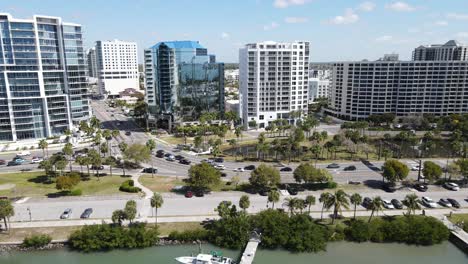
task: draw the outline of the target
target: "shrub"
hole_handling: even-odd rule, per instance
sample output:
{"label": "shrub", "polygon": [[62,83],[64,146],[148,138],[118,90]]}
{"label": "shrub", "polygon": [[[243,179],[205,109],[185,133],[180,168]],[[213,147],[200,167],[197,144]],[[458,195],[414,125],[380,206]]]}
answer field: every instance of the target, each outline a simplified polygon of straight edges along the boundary
{"label": "shrub", "polygon": [[205,241],[208,239],[208,235],[209,235],[208,231],[204,229],[197,229],[195,230],[189,230],[180,232],[178,231],[174,231],[170,233],[168,237],[170,240],[174,240],[182,242],[188,242],[201,240],[199,241]]}
{"label": "shrub", "polygon": [[345,228],[344,232],[347,240],[357,242],[364,242],[368,241],[370,237],[369,232],[369,225],[365,222],[361,220],[351,220],[349,226]]}
{"label": "shrub", "polygon": [[69,239],[70,247],[73,249],[86,252],[98,251],[116,249],[144,248],[156,245],[159,240],[157,227],[146,227],[145,223],[131,224],[128,228],[120,226],[114,226],[105,224],[99,225],[84,226],[79,230],[72,233]]}
{"label": "shrub", "polygon": [[25,237],[22,244],[23,247],[32,248],[38,248],[43,247],[49,244],[52,240],[50,236],[45,234],[42,234],[38,235],[33,235]]}
{"label": "shrub", "polygon": [[328,232],[326,228],[315,223],[313,221],[311,217],[303,214],[295,215],[290,217],[289,224],[289,237],[288,241],[284,247],[294,252],[314,252],[323,251],[326,249],[327,237]]}
{"label": "shrub", "polygon": [[77,189],[70,191],[69,195],[72,196],[81,196],[82,194],[82,190],[80,189]]}
{"label": "shrub", "polygon": [[338,184],[335,182],[331,181],[327,183],[327,188],[332,189],[333,189],[337,188]]}
{"label": "shrub", "polygon": [[136,193],[141,191],[141,188],[137,187],[134,187],[134,181],[132,180],[125,180],[121,185],[119,189],[120,191],[132,193]]}

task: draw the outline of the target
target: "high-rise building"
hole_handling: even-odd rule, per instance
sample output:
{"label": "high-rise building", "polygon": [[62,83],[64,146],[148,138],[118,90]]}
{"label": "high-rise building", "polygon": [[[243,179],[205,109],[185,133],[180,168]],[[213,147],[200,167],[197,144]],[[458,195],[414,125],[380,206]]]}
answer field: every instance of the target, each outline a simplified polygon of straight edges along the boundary
{"label": "high-rise building", "polygon": [[96,55],[96,51],[95,47],[93,47],[89,49],[88,48],[87,55],[88,73],[88,76],[93,78],[97,78],[98,77],[97,60]]}
{"label": "high-rise building", "polygon": [[222,117],[224,113],[224,64],[215,62],[215,55],[208,55],[207,49],[200,45],[198,41],[172,41],[168,42],[160,42],[150,48],[145,50],[145,71],[146,93],[145,97],[150,113],[150,122],[156,122],[158,126],[164,126],[171,127],[173,123],[196,121],[199,119],[200,115],[206,112],[216,112]]}
{"label": "high-rise building", "polygon": [[300,111],[306,114],[308,106],[308,86],[309,64],[309,42],[280,43],[267,41],[267,42],[254,43],[245,45],[239,52],[239,74],[240,96],[240,114],[245,127],[253,120],[259,128],[267,127],[271,122],[277,119],[286,119],[290,120],[290,113],[293,111]]}
{"label": "high-rise building", "polygon": [[63,134],[65,130],[71,128],[73,123],[77,123],[81,120],[89,119],[90,113],[88,94],[86,65],[83,47],[81,25],[62,22],[60,17],[35,16],[31,19],[15,19],[9,14],[1,13],[0,18],[0,79],[0,141],[14,141],[28,139],[36,139]]}
{"label": "high-rise building", "polygon": [[446,43],[442,45],[440,44],[436,44],[424,46],[420,46],[416,48],[413,52],[413,60],[416,61],[468,61],[468,45],[464,45],[454,40],[451,40]]}
{"label": "high-rise building", "polygon": [[139,78],[138,67],[137,44],[134,42],[128,42],[117,40],[111,41],[97,41],[95,47],[96,64],[97,68],[98,87],[101,94],[110,96],[111,97],[117,97],[119,93],[128,88],[139,89]]}
{"label": "high-rise building", "polygon": [[327,112],[343,119],[355,120],[364,119],[373,114],[393,113],[399,116],[429,114],[440,116],[455,114],[468,113],[468,61],[440,60],[410,61],[380,60],[376,61],[342,62],[334,63],[333,70],[332,84]]}

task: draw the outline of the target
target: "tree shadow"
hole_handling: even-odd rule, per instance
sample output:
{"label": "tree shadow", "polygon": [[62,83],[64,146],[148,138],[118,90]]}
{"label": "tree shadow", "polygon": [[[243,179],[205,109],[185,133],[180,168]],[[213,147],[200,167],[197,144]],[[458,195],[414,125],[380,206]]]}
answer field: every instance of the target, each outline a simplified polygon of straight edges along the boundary
{"label": "tree shadow", "polygon": [[49,198],[57,198],[65,196],[68,196],[70,192],[68,191],[61,191],[53,193],[48,193],[47,196]]}
{"label": "tree shadow", "polygon": [[34,178],[29,179],[26,181],[38,184],[51,184],[55,183],[50,179],[52,178],[45,175],[41,175]]}
{"label": "tree shadow", "polygon": [[377,180],[371,179],[370,180],[366,180],[362,183],[366,186],[373,189],[382,189],[383,185],[383,182],[381,180]]}

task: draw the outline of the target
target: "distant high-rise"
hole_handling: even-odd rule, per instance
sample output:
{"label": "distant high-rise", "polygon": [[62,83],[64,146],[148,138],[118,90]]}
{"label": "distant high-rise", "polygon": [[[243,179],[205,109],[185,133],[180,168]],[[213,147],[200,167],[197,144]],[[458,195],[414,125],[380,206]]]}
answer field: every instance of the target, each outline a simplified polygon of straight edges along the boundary
{"label": "distant high-rise", "polygon": [[61,17],[35,16],[31,19],[15,19],[9,14],[2,13],[0,17],[0,77],[0,141],[12,141],[28,139],[36,139],[63,134],[65,130],[70,129],[73,123],[89,119],[90,115],[85,57],[85,53],[83,49],[81,25],[62,22]]}
{"label": "distant high-rise", "polygon": [[431,45],[425,46],[420,46],[413,51],[413,60],[416,61],[468,61],[468,45],[464,45],[454,40],[451,40],[446,43],[442,45],[438,44]]}
{"label": "distant high-rise", "polygon": [[98,76],[97,61],[96,54],[96,50],[94,46],[87,51],[87,56],[88,72],[88,76],[93,78],[97,78]]}
{"label": "distant high-rise", "polygon": [[291,119],[290,114],[293,111],[299,111],[306,115],[308,107],[308,86],[309,64],[309,42],[280,43],[267,41],[267,42],[254,43],[245,45],[239,52],[239,75],[240,97],[240,114],[245,126],[247,126],[249,122],[254,121],[259,128],[265,128],[273,121],[277,119]]}
{"label": "distant high-rise", "polygon": [[117,40],[111,41],[97,41],[95,47],[96,64],[97,68],[96,72],[98,80],[98,85],[100,93],[104,95],[105,94],[111,97],[117,97],[119,93],[128,88],[139,89],[138,57],[137,54],[137,44],[134,42],[128,42]]}
{"label": "distant high-rise", "polygon": [[145,63],[146,93],[145,97],[150,113],[150,122],[157,122],[159,126],[167,126],[171,127],[173,122],[177,123],[193,121],[197,121],[202,113],[209,112],[213,112],[218,113],[221,118],[224,114],[224,64],[215,62],[215,55],[208,55],[207,49],[200,45],[198,41],[171,41],[169,42],[161,42],[144,51]]}
{"label": "distant high-rise", "polygon": [[[332,84],[329,95],[329,108],[325,111],[343,119],[357,120],[364,119],[374,114],[393,113],[398,116],[429,114],[439,116],[468,113],[468,63],[463,52],[462,56],[455,55],[455,48],[446,50],[441,47],[432,50],[424,55],[415,52],[415,61],[382,60],[374,61],[334,62]],[[445,47],[453,47],[454,41],[449,41]],[[424,50],[420,46],[417,51]]]}

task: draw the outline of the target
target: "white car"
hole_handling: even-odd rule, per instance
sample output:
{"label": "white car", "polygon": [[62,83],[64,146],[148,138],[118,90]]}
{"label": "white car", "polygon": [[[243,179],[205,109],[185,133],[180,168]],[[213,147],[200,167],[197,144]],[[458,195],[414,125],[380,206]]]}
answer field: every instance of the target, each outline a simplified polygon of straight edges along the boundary
{"label": "white car", "polygon": [[17,156],[22,157],[26,156],[30,156],[31,154],[31,152],[29,151],[23,151],[19,153],[18,152]]}
{"label": "white car", "polygon": [[430,198],[425,196],[423,197],[422,198],[422,203],[426,206],[430,208],[437,208],[438,206],[436,202]]}
{"label": "white car", "polygon": [[244,172],[245,171],[244,168],[237,168],[232,171],[239,172]]}
{"label": "white car", "polygon": [[216,164],[218,165],[214,165],[214,168],[220,170],[224,170],[225,168],[225,166],[221,164]]}
{"label": "white car", "polygon": [[392,203],[388,200],[383,200],[383,206],[387,209],[395,209]]}
{"label": "white car", "polygon": [[450,182],[446,182],[444,185],[444,187],[450,190],[454,191],[458,191],[460,190],[459,186],[455,183]]}
{"label": "white car", "polygon": [[420,167],[419,165],[415,165],[411,167],[411,170],[414,171],[419,171]]}
{"label": "white car", "polygon": [[43,158],[39,157],[36,157],[32,159],[31,162],[33,164],[39,163],[43,161]]}

